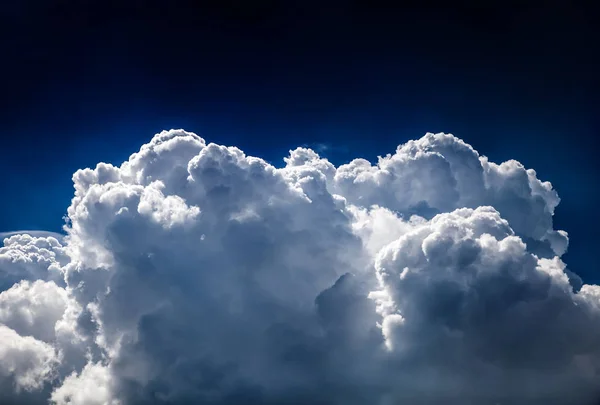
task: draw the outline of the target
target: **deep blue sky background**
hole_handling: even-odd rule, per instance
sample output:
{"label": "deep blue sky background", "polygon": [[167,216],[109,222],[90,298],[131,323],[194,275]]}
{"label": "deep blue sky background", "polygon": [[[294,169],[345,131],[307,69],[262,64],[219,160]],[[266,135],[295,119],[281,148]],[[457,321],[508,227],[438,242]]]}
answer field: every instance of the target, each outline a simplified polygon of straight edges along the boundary
{"label": "deep blue sky background", "polygon": [[453,2],[451,8],[421,1],[393,9],[376,2],[326,1],[140,1],[60,1],[22,0],[0,5],[1,86],[0,91],[0,231],[23,229],[60,230],[72,193],[71,174],[77,169],[105,161],[119,164],[158,131],[179,126],[195,132],[212,141],[236,146],[279,165],[287,150],[302,144],[331,146],[324,154],[336,163],[393,152],[396,145],[430,132],[452,132],[498,163],[512,157],[537,170],[540,178],[551,181],[563,199],[556,216],[556,228],[568,230],[572,242],[566,260],[571,269],[592,281],[600,281],[600,272],[595,257],[600,239],[598,142],[599,106],[595,88],[598,74],[597,12],[590,1],[491,1]]}

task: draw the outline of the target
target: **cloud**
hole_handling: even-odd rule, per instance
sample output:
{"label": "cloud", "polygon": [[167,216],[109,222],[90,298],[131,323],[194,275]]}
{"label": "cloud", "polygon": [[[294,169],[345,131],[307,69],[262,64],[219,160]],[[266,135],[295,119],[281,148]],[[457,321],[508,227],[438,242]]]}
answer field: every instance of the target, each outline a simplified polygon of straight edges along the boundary
{"label": "cloud", "polygon": [[10,327],[21,335],[34,337],[45,342],[52,342],[55,338],[55,327],[57,322],[61,320],[66,310],[69,297],[65,289],[57,286],[53,281],[47,282],[40,280],[32,282],[24,280],[14,285],[9,289],[0,293],[0,323]]}
{"label": "cloud", "polygon": [[498,165],[481,156],[469,145],[451,135],[445,134],[428,134],[418,140],[408,142],[398,147],[396,153],[381,157],[375,166],[362,158],[337,168],[333,190],[347,198],[350,203],[363,206],[379,205],[405,215],[416,214],[430,218],[435,214],[465,207],[472,208],[488,205],[495,207],[509,222],[518,235],[536,241],[547,241],[555,254],[562,255],[567,249],[567,233],[552,230],[552,216],[560,198],[549,182],[543,182],[538,179],[534,170],[524,168],[519,162],[512,160]]}
{"label": "cloud", "polygon": [[[527,247],[492,207],[480,207],[476,209],[461,209],[434,217],[431,221],[409,232],[380,251],[375,264],[381,289],[372,293],[383,317],[383,331],[389,352],[398,362],[411,364],[411,387],[440,401],[491,403],[507,398],[527,398],[534,393],[528,403],[563,403],[586,399],[586,393],[594,390],[598,380],[595,371],[590,371],[589,364],[599,364],[600,313],[596,312],[599,286],[586,286],[584,293],[573,293],[560,258],[541,259],[527,251]],[[410,403],[419,403],[418,399],[407,395],[401,378],[395,386]]]}
{"label": "cloud", "polygon": [[41,388],[45,382],[51,379],[53,370],[59,360],[57,353],[52,346],[29,336],[22,336],[12,329],[4,325],[0,324],[0,366],[0,378],[8,379],[12,384],[17,394],[22,390],[29,391]]}
{"label": "cloud", "polygon": [[22,280],[56,280],[61,283],[61,275],[60,268],[70,260],[58,239],[50,235],[45,235],[37,237],[26,234],[16,234],[3,239],[4,247],[0,247],[0,289],[4,290],[12,286],[13,284]]}
{"label": "cloud", "polygon": [[22,235],[26,234],[33,237],[40,237],[44,238],[48,237],[52,237],[58,240],[58,241],[62,241],[65,235],[60,233],[48,231],[40,230],[17,230],[19,231],[0,232],[0,239],[4,239],[16,235]]}
{"label": "cloud", "polygon": [[560,258],[569,245],[566,232],[553,229],[552,216],[559,199],[552,186],[514,160],[496,165],[453,135],[431,134],[403,145],[375,165],[360,158],[338,168],[309,148],[294,149],[280,169],[239,149],[208,143],[191,132],[175,130],[161,132],[119,167],[104,163],[74,173],[75,194],[68,212],[65,238],[42,235],[11,235],[0,249],[0,333],[0,386],[12,386],[12,399],[28,404],[30,391],[54,405],[205,404],[412,404],[590,404],[599,394],[600,286],[572,284],[575,279]]}
{"label": "cloud", "polygon": [[100,364],[96,364],[90,363],[85,366],[80,374],[74,373],[66,377],[62,385],[51,394],[51,403],[58,405],[75,405],[79,404],[92,405],[121,405],[120,401],[112,397],[111,386],[111,375],[108,369]]}

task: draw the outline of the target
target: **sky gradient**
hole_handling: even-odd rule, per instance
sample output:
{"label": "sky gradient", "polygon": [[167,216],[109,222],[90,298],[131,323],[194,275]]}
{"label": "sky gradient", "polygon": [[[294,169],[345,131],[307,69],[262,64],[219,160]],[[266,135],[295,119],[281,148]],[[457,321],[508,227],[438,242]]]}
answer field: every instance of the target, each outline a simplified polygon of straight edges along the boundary
{"label": "sky gradient", "polygon": [[586,2],[490,2],[481,7],[477,2],[459,2],[451,8],[435,8],[419,2],[399,10],[353,2],[290,2],[262,1],[252,7],[236,0],[197,8],[192,1],[160,2],[85,2],[31,1],[14,3],[2,10],[3,87],[1,117],[3,146],[0,151],[1,186],[5,197],[0,202],[0,230],[39,229],[59,231],[72,194],[71,173],[100,161],[120,163],[159,130],[185,127],[215,142],[240,146],[248,153],[271,159],[276,166],[286,151],[300,145],[324,145],[323,154],[338,165],[358,156],[371,160],[394,151],[397,145],[431,131],[454,133],[497,162],[513,158],[538,171],[539,177],[552,182],[562,199],[555,221],[572,235],[568,259],[580,273],[593,275],[582,258],[598,244],[599,217],[593,213],[598,197],[597,130],[594,56],[597,45],[592,38],[594,9]]}
{"label": "sky gradient", "polygon": [[1,103],[0,191],[0,363],[0,403],[26,405],[386,405],[404,403],[415,405],[595,405],[600,393],[600,275],[594,254],[598,245],[598,145],[596,7],[577,1],[461,1],[443,9],[427,2],[410,2],[392,9],[376,2],[332,1],[109,1],[25,0],[0,6]]}

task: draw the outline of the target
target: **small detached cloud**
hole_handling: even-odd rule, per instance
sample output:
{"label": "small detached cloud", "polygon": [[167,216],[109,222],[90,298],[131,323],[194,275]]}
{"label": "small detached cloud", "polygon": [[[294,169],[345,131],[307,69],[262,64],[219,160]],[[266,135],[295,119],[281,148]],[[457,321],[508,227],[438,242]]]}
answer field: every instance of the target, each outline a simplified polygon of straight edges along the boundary
{"label": "small detached cloud", "polygon": [[58,241],[62,241],[65,235],[60,233],[48,231],[38,230],[18,230],[20,231],[0,232],[0,240],[16,235],[22,235],[26,234],[32,237],[40,237],[44,238],[48,237],[52,237],[58,240]]}
{"label": "small detached cloud", "polygon": [[63,235],[28,232],[3,234],[4,246],[0,250],[0,399],[6,403],[70,405],[229,404],[425,405],[450,404],[556,404],[593,405],[600,397],[600,286],[582,284],[561,259],[569,245],[567,232],[553,229],[552,213],[561,200],[550,184],[516,161],[495,164],[458,138],[447,134],[427,134],[419,140],[407,142],[375,164],[361,158],[337,167],[306,146],[289,152],[280,169],[235,147],[211,144],[189,131],[162,131],[120,166],[103,163],[73,174],[75,189]]}

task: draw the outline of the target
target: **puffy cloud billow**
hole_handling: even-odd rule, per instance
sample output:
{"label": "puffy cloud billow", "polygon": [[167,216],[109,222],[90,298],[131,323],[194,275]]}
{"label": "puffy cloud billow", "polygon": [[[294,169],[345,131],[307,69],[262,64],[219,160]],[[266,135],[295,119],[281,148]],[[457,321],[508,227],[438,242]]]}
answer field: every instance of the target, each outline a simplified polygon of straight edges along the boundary
{"label": "puffy cloud billow", "polygon": [[308,148],[292,150],[280,169],[239,149],[210,143],[182,129],[159,133],[119,167],[104,163],[73,174],[75,193],[68,211],[64,238],[48,233],[6,235],[0,254],[0,402],[8,404],[99,405],[193,404],[216,405],[302,404],[323,405],[552,404],[595,405],[600,397],[600,286],[582,284],[561,259],[568,246],[567,232],[553,229],[553,213],[560,200],[550,183],[539,180],[535,172],[512,160],[497,165],[451,134],[430,134],[405,144],[373,164],[361,158],[337,167]]}

